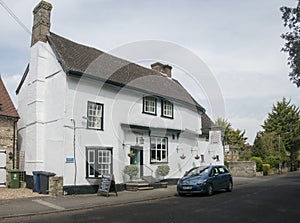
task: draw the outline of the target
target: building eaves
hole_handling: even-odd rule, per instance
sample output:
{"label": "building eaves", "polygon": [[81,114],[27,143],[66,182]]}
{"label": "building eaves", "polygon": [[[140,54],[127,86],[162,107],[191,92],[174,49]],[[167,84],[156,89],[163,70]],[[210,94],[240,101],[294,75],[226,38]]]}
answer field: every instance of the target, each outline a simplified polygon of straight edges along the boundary
{"label": "building eaves", "polygon": [[19,84],[15,92],[18,96],[18,94],[28,74],[29,70],[29,64],[28,64],[23,75]]}

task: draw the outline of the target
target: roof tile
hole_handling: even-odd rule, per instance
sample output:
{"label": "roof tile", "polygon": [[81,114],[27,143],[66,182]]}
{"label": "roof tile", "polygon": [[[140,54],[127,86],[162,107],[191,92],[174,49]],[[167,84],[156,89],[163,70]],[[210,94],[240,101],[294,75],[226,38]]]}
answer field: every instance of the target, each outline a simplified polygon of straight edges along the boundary
{"label": "roof tile", "polygon": [[1,76],[0,75],[0,116],[5,116],[19,118],[19,116],[8,93],[2,80]]}
{"label": "roof tile", "polygon": [[48,36],[49,43],[54,51],[58,60],[67,74],[87,75],[91,77],[101,79],[106,82],[125,87],[131,88],[151,94],[172,100],[176,100],[184,104],[187,104],[203,111],[206,111],[202,106],[198,104],[181,84],[174,79],[171,79],[152,69],[147,68],[114,56],[94,48],[79,44],[51,32]]}

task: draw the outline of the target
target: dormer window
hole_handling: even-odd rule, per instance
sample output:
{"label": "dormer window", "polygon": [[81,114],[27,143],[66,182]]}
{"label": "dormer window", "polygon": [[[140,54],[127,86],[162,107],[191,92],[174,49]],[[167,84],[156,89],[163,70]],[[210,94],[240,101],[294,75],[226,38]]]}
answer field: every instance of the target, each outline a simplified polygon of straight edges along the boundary
{"label": "dormer window", "polygon": [[173,104],[170,102],[166,100],[162,100],[162,106],[161,110],[162,112],[161,116],[164,117],[169,118],[173,118],[174,113],[173,108]]}
{"label": "dormer window", "polygon": [[147,96],[143,98],[143,113],[154,115],[158,114],[157,113],[157,99],[155,97],[151,96]]}

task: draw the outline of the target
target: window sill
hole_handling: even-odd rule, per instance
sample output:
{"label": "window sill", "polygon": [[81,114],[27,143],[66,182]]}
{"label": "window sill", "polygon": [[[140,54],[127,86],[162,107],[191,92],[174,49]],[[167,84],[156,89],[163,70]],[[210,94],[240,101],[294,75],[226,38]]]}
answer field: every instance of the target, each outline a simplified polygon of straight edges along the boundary
{"label": "window sill", "polygon": [[160,161],[162,162],[158,161],[150,161],[150,164],[160,164],[158,165],[163,164],[168,164],[168,161]]}
{"label": "window sill", "polygon": [[96,180],[101,178],[99,177],[85,177],[85,179],[90,180]]}
{"label": "window sill", "polygon": [[161,115],[162,118],[173,119],[175,118],[172,116],[173,117]]}
{"label": "window sill", "polygon": [[103,131],[104,131],[103,127],[102,129],[94,128],[87,127],[88,130]]}
{"label": "window sill", "polygon": [[157,116],[157,113],[152,113],[143,111],[142,113],[145,114],[155,116]]}

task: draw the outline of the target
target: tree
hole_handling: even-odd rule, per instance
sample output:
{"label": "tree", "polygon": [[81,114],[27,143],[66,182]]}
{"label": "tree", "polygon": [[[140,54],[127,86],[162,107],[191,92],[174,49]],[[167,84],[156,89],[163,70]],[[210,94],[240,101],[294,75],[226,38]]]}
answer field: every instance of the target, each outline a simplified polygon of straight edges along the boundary
{"label": "tree", "polygon": [[220,118],[218,118],[215,123],[215,125],[221,128],[222,134],[223,142],[226,146],[227,143],[228,133],[229,132],[231,128],[232,130],[231,124],[228,120]]}
{"label": "tree", "polygon": [[281,38],[285,40],[286,41],[283,48],[282,49],[283,52],[287,52],[288,54],[288,64],[290,67],[291,71],[289,74],[290,80],[298,87],[300,87],[300,0],[299,0],[296,8],[290,8],[285,6],[280,8],[280,9],[282,13],[282,19],[284,23],[284,26],[288,28],[290,30],[289,31],[281,35]]}
{"label": "tree", "polygon": [[259,157],[263,159],[265,161],[267,157],[267,156],[271,155],[275,156],[279,156],[281,157],[281,161],[285,161],[286,156],[286,152],[284,144],[280,136],[273,132],[268,133],[266,132],[262,132],[258,133],[254,142],[254,144],[252,152],[252,156]]}
{"label": "tree", "polygon": [[[295,137],[292,142],[291,152],[291,156],[290,157],[291,163],[296,165],[296,164],[299,159],[300,149],[299,151],[300,145],[300,135],[296,137]],[[295,168],[295,167],[293,164],[291,168],[293,171]]]}
{"label": "tree", "polygon": [[221,128],[223,137],[223,143],[224,145],[228,145],[233,148],[237,149],[240,151],[244,150],[246,143],[247,137],[245,137],[245,131],[243,131],[239,129],[234,129],[229,121],[225,119],[220,118],[218,119],[217,119],[215,123],[217,126]]}
{"label": "tree", "polygon": [[[273,144],[275,144],[274,141],[283,143],[285,148],[290,154],[290,159],[291,163],[295,163],[298,157],[298,152],[300,148],[300,113],[299,108],[292,104],[290,100],[288,102],[284,97],[283,100],[276,103],[276,105],[273,105],[272,111],[269,113],[267,118],[262,126],[264,130],[263,135],[269,134],[270,137],[273,138]],[[278,143],[277,146],[273,145],[274,148],[278,147]]]}

